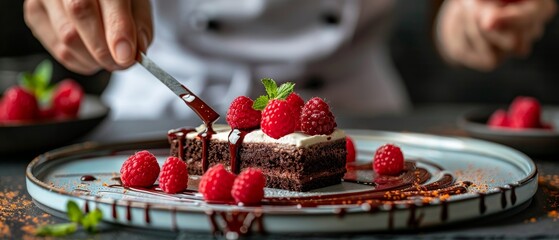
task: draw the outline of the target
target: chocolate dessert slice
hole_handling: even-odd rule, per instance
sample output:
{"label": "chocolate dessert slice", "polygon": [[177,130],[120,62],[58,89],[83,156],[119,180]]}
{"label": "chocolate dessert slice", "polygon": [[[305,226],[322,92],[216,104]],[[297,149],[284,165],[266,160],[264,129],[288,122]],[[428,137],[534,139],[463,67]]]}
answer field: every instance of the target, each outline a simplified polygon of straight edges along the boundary
{"label": "chocolate dessert slice", "polygon": [[[204,128],[192,129],[179,129],[169,131],[169,141],[171,145],[171,155],[180,157],[188,163],[189,174],[203,175],[205,163],[207,168],[220,163],[237,173],[248,167],[260,168],[267,178],[267,187],[296,191],[306,191],[340,183],[346,171],[345,165],[346,157],[346,145],[345,134],[340,130],[335,130],[331,135],[316,135],[312,136],[297,132],[285,136],[279,139],[270,138],[260,130],[247,132],[236,130],[231,131],[229,127],[224,125],[214,125],[214,134],[204,132]],[[211,138],[202,138],[202,134],[211,134]],[[206,143],[204,139],[209,139]]]}

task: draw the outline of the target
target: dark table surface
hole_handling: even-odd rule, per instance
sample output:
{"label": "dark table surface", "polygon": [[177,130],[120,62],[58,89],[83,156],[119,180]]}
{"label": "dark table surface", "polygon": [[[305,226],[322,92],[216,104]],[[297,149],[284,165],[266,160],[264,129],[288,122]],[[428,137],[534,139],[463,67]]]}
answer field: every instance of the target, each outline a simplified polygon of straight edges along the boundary
{"label": "dark table surface", "polygon": [[[467,222],[410,232],[386,233],[342,233],[335,235],[278,235],[254,236],[250,238],[270,238],[274,239],[295,238],[350,238],[354,239],[387,238],[433,238],[442,239],[465,238],[499,238],[510,237],[533,238],[559,238],[559,217],[556,211],[559,205],[559,169],[558,156],[532,156],[540,175],[539,189],[531,202],[507,212]],[[25,168],[37,153],[32,153],[27,156],[21,154],[14,156],[0,156],[0,238],[29,239],[33,237],[30,233],[35,226],[50,223],[60,223],[68,221],[44,212],[34,204],[25,187]],[[362,117],[345,115],[336,117],[340,128],[347,129],[370,129],[403,132],[413,132],[452,136],[466,136],[466,133],[457,127],[456,120],[460,115],[475,107],[462,105],[432,105],[419,107],[407,114],[394,116]],[[164,138],[168,129],[184,126],[194,126],[200,124],[196,121],[164,119],[162,120],[148,120],[106,121],[92,133],[78,141],[118,142],[135,140]],[[71,239],[176,239],[209,238],[215,237],[207,233],[153,231],[108,224],[104,224],[99,233],[90,236],[82,231],[70,236]]]}

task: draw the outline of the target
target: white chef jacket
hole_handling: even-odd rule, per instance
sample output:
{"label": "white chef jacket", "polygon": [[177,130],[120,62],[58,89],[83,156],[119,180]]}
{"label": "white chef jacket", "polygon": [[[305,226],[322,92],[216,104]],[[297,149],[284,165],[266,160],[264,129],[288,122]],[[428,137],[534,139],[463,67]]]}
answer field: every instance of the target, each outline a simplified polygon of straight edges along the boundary
{"label": "white chef jacket", "polygon": [[[324,98],[330,105],[335,114],[352,114],[371,115],[379,113],[395,113],[405,111],[410,104],[404,87],[390,62],[386,44],[393,4],[392,0],[315,0],[309,1],[287,0],[166,0],[152,2],[154,14],[154,40],[147,53],[150,58],[223,115],[234,98],[243,95],[254,98],[265,93],[259,80],[264,77],[270,77],[279,82],[290,81],[296,83],[295,90],[306,100],[316,96]],[[127,70],[114,72],[112,79],[102,98],[112,107],[112,118],[117,119],[193,118],[194,114],[182,101],[144,69],[136,64]]]}

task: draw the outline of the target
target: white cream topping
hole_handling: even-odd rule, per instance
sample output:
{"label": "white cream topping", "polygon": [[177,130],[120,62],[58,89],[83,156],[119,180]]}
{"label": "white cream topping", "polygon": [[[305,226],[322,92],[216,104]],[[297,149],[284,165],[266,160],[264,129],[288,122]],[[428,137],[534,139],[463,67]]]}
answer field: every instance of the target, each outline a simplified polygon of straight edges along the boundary
{"label": "white cream topping", "polygon": [[[287,135],[278,139],[275,139],[268,136],[259,129],[251,132],[246,135],[243,142],[248,143],[273,143],[290,145],[294,145],[297,147],[307,147],[318,143],[336,140],[340,139],[345,138],[345,134],[342,130],[336,129],[332,134],[328,135],[310,135],[300,132],[295,132]],[[221,141],[228,141],[229,134],[231,130],[228,125],[218,124],[214,124],[213,127],[215,134],[212,135],[212,139],[215,139]],[[192,139],[205,130],[205,125],[201,125],[196,128],[196,132],[194,132],[187,134],[187,138]]]}

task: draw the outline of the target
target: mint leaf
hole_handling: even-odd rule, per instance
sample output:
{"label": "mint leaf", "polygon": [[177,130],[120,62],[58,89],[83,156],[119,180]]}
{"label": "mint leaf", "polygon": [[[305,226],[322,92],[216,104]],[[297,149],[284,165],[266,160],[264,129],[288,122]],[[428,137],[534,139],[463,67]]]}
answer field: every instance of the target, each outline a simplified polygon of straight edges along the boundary
{"label": "mint leaf", "polygon": [[269,97],[264,95],[259,97],[254,101],[252,108],[256,110],[260,110],[260,111],[264,109],[268,103],[269,99]]}
{"label": "mint leaf", "polygon": [[77,229],[77,223],[61,223],[63,224],[58,224],[48,225],[40,227],[35,231],[35,235],[40,236],[65,236],[69,234],[74,233]]}
{"label": "mint leaf", "polygon": [[49,95],[53,88],[50,83],[52,77],[53,67],[51,62],[48,59],[41,62],[35,69],[33,73],[24,72],[20,73],[19,80],[20,84],[26,89],[32,93],[42,102],[48,102],[50,95]]}
{"label": "mint leaf", "polygon": [[42,89],[46,88],[49,84],[51,80],[53,69],[52,63],[47,59],[48,60],[44,60],[36,67],[33,75],[35,76],[35,85],[38,89]]}
{"label": "mint leaf", "polygon": [[81,222],[82,225],[85,230],[91,233],[93,233],[97,231],[97,226],[100,222],[102,219],[102,213],[100,209],[95,209],[95,210],[85,215]]}
{"label": "mint leaf", "polygon": [[284,83],[278,87],[276,82],[270,78],[262,78],[261,81],[266,89],[267,95],[261,96],[254,101],[253,105],[253,109],[258,110],[263,110],[271,99],[279,99],[284,100],[293,92],[295,84],[291,82]]}
{"label": "mint leaf", "polygon": [[72,201],[68,201],[67,204],[67,215],[69,219],[71,222],[80,223],[83,217],[83,215],[79,207],[76,202]]}
{"label": "mint leaf", "polygon": [[261,81],[263,84],[265,88],[268,95],[269,99],[274,99],[277,95],[277,88],[278,88],[276,83],[273,79],[269,78],[265,78],[261,79]]}
{"label": "mint leaf", "polygon": [[285,99],[293,92],[295,84],[291,82],[285,82],[287,83],[283,83],[277,90],[277,99]]}
{"label": "mint leaf", "polygon": [[80,223],[86,231],[90,233],[93,233],[97,231],[97,226],[102,219],[103,214],[100,209],[95,209],[94,211],[90,212],[84,216],[76,202],[72,201],[68,201],[67,206],[67,215],[71,223],[57,224],[47,225],[40,227],[36,230],[35,235],[40,236],[64,236],[75,232]]}

